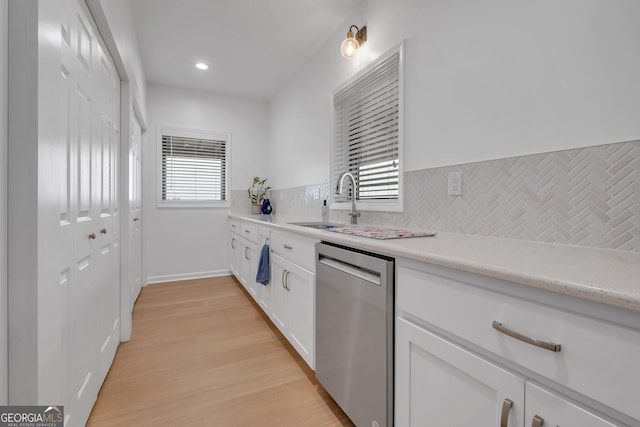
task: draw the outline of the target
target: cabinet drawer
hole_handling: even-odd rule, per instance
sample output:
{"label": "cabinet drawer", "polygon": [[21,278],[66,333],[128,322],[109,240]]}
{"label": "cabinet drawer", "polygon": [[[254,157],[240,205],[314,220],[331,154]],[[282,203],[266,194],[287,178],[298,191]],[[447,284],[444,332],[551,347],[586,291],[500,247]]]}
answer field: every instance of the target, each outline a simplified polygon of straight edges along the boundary
{"label": "cabinet drawer", "polygon": [[[640,331],[500,293],[480,286],[488,280],[471,274],[412,262],[403,262],[398,266],[397,305],[400,317],[405,312],[454,335],[501,357],[606,405],[640,420],[640,407],[637,403],[637,394],[633,392],[640,381],[640,369],[636,368],[640,356]],[[492,327],[494,320],[520,334],[540,340],[562,345],[559,352],[550,351],[519,340],[500,332]]]}
{"label": "cabinet drawer", "polygon": [[540,420],[542,426],[568,426],[591,427],[618,427],[614,423],[604,419],[600,416],[581,406],[556,395],[550,391],[529,381],[526,385],[526,391],[525,393],[527,397],[525,417],[525,426],[534,425],[533,422],[536,417]]}
{"label": "cabinet drawer", "polygon": [[255,224],[242,222],[240,225],[240,235],[250,241],[257,244],[258,242],[258,226]]}
{"label": "cabinet drawer", "polygon": [[306,239],[289,233],[278,231],[272,231],[271,236],[271,243],[270,247],[271,251],[307,269],[312,272],[315,272],[315,246],[316,240]]}
{"label": "cabinet drawer", "polygon": [[240,222],[236,220],[230,220],[229,223],[230,231],[237,234],[240,234]]}
{"label": "cabinet drawer", "polygon": [[512,427],[522,427],[525,404],[525,378],[490,362],[475,354],[404,319],[397,319],[396,324],[395,396],[396,412],[396,426],[418,427],[479,426],[501,427],[501,408],[505,399],[512,400],[513,406],[507,415],[507,426]]}

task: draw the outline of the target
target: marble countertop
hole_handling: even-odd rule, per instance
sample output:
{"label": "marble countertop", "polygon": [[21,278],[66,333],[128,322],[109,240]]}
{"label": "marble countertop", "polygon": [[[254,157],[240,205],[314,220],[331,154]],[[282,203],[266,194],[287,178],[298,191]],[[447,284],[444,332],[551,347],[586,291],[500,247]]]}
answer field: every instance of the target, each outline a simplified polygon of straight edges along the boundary
{"label": "marble countertop", "polygon": [[316,219],[277,215],[238,215],[230,214],[231,218],[254,221],[261,224],[315,238],[365,250],[419,261],[504,280],[640,312],[640,252],[620,251],[511,239],[443,232],[439,232],[433,237],[422,237],[402,239],[382,240],[353,236],[289,224],[293,222],[320,222]]}

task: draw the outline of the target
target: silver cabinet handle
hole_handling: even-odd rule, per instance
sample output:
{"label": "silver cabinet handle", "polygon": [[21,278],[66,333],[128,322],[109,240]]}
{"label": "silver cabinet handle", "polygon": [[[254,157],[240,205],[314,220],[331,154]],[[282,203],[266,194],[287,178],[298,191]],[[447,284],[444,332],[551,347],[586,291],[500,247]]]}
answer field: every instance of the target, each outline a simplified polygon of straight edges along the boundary
{"label": "silver cabinet handle", "polygon": [[289,282],[289,280],[291,272],[289,271],[287,271],[287,273],[285,277],[285,284],[286,284],[285,288],[289,291],[290,291]]}
{"label": "silver cabinet handle", "polygon": [[284,289],[288,289],[286,287],[285,280],[285,276],[287,272],[287,270],[285,269],[283,269],[282,278],[282,284]]}
{"label": "silver cabinet handle", "polygon": [[247,247],[245,247],[244,250],[244,256],[246,260],[249,260],[249,258],[247,254],[249,248]]}
{"label": "silver cabinet handle", "polygon": [[542,427],[544,423],[544,419],[541,417],[537,415],[535,415],[532,420],[532,422],[531,426],[534,427]]}
{"label": "silver cabinet handle", "polygon": [[249,234],[252,232],[249,230],[245,230],[245,233]]}
{"label": "silver cabinet handle", "polygon": [[236,249],[234,242],[235,244],[235,238],[232,238],[231,245],[232,249]]}
{"label": "silver cabinet handle", "polygon": [[550,351],[557,352],[561,352],[561,345],[550,342],[543,341],[532,338],[521,334],[511,330],[505,327],[500,323],[496,321],[492,321],[492,327],[498,331],[507,335],[511,337],[527,343]]}
{"label": "silver cabinet handle", "polygon": [[505,398],[503,402],[502,408],[501,415],[500,427],[506,427],[508,426],[508,422],[510,411],[513,405],[513,401],[507,398]]}
{"label": "silver cabinet handle", "polygon": [[282,246],[286,249],[291,250],[294,248],[292,246],[285,244]]}

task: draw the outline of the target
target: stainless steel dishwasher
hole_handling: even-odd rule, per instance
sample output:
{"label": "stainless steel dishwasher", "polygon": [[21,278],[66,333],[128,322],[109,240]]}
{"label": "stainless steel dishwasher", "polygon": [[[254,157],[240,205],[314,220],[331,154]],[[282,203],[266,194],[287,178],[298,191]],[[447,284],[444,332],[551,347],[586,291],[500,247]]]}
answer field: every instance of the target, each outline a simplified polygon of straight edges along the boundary
{"label": "stainless steel dishwasher", "polygon": [[316,244],[316,377],[356,426],[389,427],[393,425],[393,325],[394,259],[325,242]]}

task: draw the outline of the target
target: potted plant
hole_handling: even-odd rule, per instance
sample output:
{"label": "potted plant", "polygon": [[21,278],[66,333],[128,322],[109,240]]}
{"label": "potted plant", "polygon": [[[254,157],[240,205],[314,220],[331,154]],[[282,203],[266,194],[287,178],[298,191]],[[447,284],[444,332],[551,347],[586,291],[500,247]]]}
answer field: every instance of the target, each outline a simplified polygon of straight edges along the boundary
{"label": "potted plant", "polygon": [[267,179],[261,179],[258,177],[254,177],[253,182],[251,186],[248,190],[248,194],[251,204],[251,214],[260,214],[262,201],[266,198],[268,190],[270,190],[271,186],[266,186]]}

